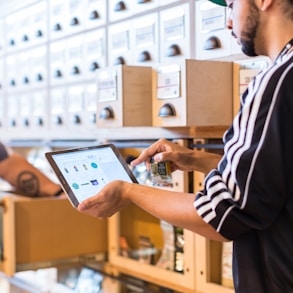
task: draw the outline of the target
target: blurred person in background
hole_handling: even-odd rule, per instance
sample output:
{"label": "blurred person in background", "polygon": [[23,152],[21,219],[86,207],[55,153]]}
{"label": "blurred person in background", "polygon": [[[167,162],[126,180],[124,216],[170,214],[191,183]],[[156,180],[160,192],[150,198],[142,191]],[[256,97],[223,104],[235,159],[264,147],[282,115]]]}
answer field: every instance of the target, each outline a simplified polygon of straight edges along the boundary
{"label": "blurred person in background", "polygon": [[50,179],[42,172],[31,164],[26,158],[8,148],[1,143],[0,144],[0,177],[10,184],[13,188],[13,192],[17,194],[29,197],[49,197],[58,196],[64,193],[62,189],[61,189],[60,185],[55,183]]}

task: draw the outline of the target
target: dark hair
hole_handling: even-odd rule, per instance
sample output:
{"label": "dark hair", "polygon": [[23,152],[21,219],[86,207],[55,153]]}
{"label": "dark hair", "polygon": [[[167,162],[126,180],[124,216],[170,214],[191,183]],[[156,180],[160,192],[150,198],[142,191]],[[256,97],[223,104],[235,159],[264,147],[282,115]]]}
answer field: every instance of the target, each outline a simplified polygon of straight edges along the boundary
{"label": "dark hair", "polygon": [[282,8],[282,12],[291,20],[293,20],[293,0],[285,0],[280,2],[284,2],[282,3],[281,4]]}

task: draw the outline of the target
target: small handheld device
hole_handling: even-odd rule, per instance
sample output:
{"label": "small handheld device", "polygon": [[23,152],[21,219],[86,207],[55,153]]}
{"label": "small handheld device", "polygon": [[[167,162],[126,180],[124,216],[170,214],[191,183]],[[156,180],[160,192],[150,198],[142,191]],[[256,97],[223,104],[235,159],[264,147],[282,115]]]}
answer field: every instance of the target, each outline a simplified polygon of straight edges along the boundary
{"label": "small handheld device", "polygon": [[155,162],[153,158],[152,157],[150,161],[151,165],[151,178],[153,186],[160,186],[169,187],[173,187],[173,184],[171,170],[170,162],[166,161],[162,162]]}
{"label": "small handheld device", "polygon": [[64,191],[67,195],[70,201],[75,208],[84,200],[96,194],[108,183],[114,180],[121,180],[134,183],[138,183],[135,177],[117,148],[112,144],[105,144],[107,145],[102,145],[54,151],[45,153],[47,159],[58,179]]}

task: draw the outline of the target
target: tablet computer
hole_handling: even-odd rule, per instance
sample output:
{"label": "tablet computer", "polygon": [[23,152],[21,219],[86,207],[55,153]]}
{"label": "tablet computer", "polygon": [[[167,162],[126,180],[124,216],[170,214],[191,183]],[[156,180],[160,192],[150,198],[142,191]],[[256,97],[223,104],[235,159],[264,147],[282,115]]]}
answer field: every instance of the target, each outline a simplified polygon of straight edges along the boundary
{"label": "tablet computer", "polygon": [[135,177],[117,148],[112,144],[104,144],[106,145],[101,145],[54,151],[45,153],[45,155],[54,172],[59,180],[62,187],[74,207],[78,206],[80,202],[96,194],[108,183],[114,180],[121,180],[129,182],[138,183]]}

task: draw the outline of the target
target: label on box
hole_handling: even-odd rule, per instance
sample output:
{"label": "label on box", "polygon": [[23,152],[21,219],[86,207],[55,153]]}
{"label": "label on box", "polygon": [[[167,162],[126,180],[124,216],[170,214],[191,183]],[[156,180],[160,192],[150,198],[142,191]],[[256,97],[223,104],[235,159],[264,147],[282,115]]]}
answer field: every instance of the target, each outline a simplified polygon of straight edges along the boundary
{"label": "label on box", "polygon": [[112,70],[113,71],[107,70],[109,71],[104,71],[99,74],[98,81],[98,101],[100,102],[113,101],[117,100],[117,77],[116,72]]}
{"label": "label on box", "polygon": [[212,32],[217,30],[224,29],[225,29],[226,25],[226,15],[225,8],[223,7],[211,7],[213,8],[209,7],[214,5],[209,5],[212,3],[203,3],[200,8],[201,18],[201,32],[204,33]]}
{"label": "label on box", "polygon": [[176,98],[180,97],[180,86],[181,82],[180,75],[180,69],[179,65],[172,65],[174,66],[163,67],[158,70],[157,81],[157,98],[159,99],[163,99]]}

